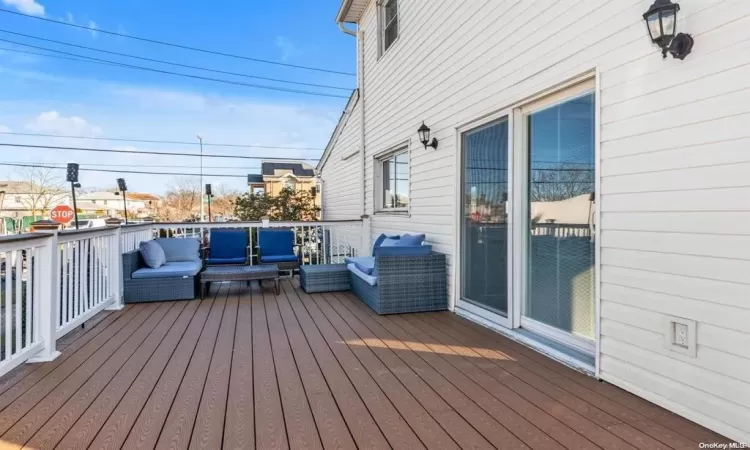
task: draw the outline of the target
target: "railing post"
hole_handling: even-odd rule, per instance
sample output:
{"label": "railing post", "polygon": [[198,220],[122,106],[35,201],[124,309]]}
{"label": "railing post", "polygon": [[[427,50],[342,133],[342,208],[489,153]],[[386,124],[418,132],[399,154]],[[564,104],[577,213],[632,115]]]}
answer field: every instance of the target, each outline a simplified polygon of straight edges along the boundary
{"label": "railing post", "polygon": [[59,256],[60,248],[58,241],[59,223],[53,221],[43,220],[31,223],[31,231],[39,233],[50,234],[50,239],[39,256],[39,283],[38,298],[34,299],[34,305],[38,312],[38,337],[43,344],[42,350],[34,357],[29,359],[30,363],[52,361],[61,354],[56,348],[56,329],[58,314],[58,299],[60,276]]}
{"label": "railing post", "polygon": [[110,254],[111,260],[109,264],[108,272],[114,298],[112,304],[105,310],[120,310],[124,308],[124,296],[122,279],[123,275],[122,254],[122,229],[119,219],[114,218],[110,218],[105,221],[107,227],[115,228],[114,243],[114,248],[110,250]]}

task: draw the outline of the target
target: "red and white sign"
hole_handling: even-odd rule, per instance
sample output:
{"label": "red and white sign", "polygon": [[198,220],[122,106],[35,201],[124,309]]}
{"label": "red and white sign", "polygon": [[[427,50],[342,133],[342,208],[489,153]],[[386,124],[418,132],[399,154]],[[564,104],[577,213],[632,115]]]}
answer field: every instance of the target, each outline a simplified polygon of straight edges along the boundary
{"label": "red and white sign", "polygon": [[56,222],[63,224],[67,224],[73,220],[75,215],[74,210],[70,206],[66,205],[56,205],[50,212],[50,219]]}

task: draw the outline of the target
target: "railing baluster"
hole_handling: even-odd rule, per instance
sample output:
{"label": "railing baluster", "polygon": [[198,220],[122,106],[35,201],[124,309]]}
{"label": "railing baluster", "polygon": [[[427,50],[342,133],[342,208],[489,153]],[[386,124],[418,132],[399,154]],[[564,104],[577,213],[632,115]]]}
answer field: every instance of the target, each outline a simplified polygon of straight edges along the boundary
{"label": "railing baluster", "polygon": [[60,261],[60,275],[62,282],[62,289],[60,293],[55,295],[59,295],[61,306],[61,319],[54,319],[57,326],[61,325],[67,321],[68,307],[68,265],[68,243],[62,243],[62,253]]}
{"label": "railing baluster", "polygon": [[3,335],[5,342],[5,351],[3,360],[9,360],[11,353],[12,319],[12,293],[11,289],[12,283],[12,251],[5,251],[5,291],[4,295],[5,317],[5,329]]}
{"label": "railing baluster", "polygon": [[25,329],[25,346],[28,347],[31,343],[31,333],[33,326],[31,313],[32,309],[33,300],[35,292],[34,286],[36,281],[35,270],[34,266],[39,264],[36,247],[32,247],[27,250],[27,278],[25,304]]}
{"label": "railing baluster", "polygon": [[23,273],[23,260],[24,258],[22,250],[17,250],[15,259],[16,263],[15,296],[15,316],[16,320],[15,327],[15,350],[14,354],[18,354],[22,347],[21,343],[22,339],[22,308],[23,300],[22,295]]}

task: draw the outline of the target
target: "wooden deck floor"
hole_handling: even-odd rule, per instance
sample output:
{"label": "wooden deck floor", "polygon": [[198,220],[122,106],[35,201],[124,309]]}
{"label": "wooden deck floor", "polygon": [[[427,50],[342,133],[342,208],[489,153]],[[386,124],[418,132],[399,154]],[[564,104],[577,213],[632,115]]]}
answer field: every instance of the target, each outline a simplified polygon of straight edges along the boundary
{"label": "wooden deck floor", "polygon": [[221,283],[206,300],[131,305],[122,311],[101,314],[61,340],[62,356],[50,363],[24,365],[0,379],[0,448],[204,448],[208,449],[339,448],[347,449],[490,448],[576,449],[698,448],[698,442],[727,442],[722,437],[610,385],[600,383],[448,312],[378,317],[348,293],[307,295],[287,281],[280,296],[254,286],[252,291],[237,283]]}

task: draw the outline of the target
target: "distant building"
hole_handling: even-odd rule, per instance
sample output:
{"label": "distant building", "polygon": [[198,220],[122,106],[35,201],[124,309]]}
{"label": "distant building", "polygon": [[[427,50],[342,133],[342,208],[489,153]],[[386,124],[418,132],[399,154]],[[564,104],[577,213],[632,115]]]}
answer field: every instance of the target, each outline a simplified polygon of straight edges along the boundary
{"label": "distant building", "polygon": [[[80,201],[95,205],[100,206],[102,210],[113,211],[122,211],[124,205],[122,195],[118,192],[101,191],[83,195],[77,197]],[[127,192],[125,200],[129,214],[148,214],[156,208],[161,200],[159,197],[148,193]]]}
{"label": "distant building", "polygon": [[319,185],[316,177],[314,168],[306,163],[290,161],[288,162],[273,162],[263,161],[261,168],[261,174],[252,174],[248,175],[248,191],[254,193],[265,192],[272,196],[278,195],[283,188],[288,188],[298,191],[307,191],[315,194],[315,204],[320,207]]}

